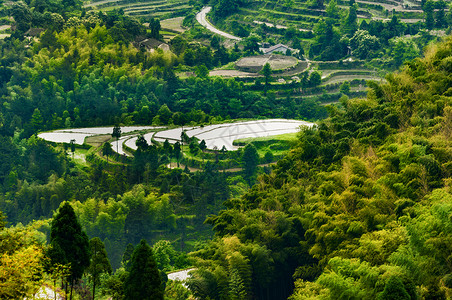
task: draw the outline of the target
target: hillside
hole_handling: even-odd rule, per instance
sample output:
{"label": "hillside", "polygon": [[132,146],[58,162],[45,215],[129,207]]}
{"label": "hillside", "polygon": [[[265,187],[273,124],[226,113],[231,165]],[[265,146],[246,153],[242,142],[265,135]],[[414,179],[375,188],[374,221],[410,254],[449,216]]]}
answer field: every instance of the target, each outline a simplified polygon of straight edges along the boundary
{"label": "hillside", "polygon": [[[242,36],[241,42],[225,39],[196,23],[195,15],[208,3],[193,1],[105,1],[93,2],[48,0],[30,2],[8,1],[0,9],[4,39],[0,40],[0,299],[30,299],[41,288],[79,299],[288,299],[322,298],[383,299],[396,294],[403,299],[443,299],[451,296],[451,149],[452,119],[450,78],[452,39],[441,37],[451,30],[452,17],[445,1],[383,1],[251,1],[225,0],[212,1],[208,20],[223,31]],[[169,272],[194,269],[186,286],[166,278]],[[301,124],[307,120],[316,125],[297,134],[287,130],[286,122]],[[260,46],[286,43],[288,51],[263,55]],[[267,133],[275,130],[258,124],[281,118],[277,137]],[[64,139],[42,140],[43,131],[60,138],[66,132]],[[211,144],[214,138],[223,140],[221,144]],[[259,130],[261,139],[252,138]],[[251,74],[241,77],[236,72]]]}
{"label": "hillside", "polygon": [[[199,269],[189,284],[195,295],[201,298],[221,298],[238,290],[248,297],[262,299],[284,299],[292,294],[291,299],[387,299],[388,295],[400,294],[403,299],[442,299],[451,297],[451,267],[449,262],[452,252],[449,241],[451,237],[450,216],[452,212],[451,174],[452,144],[452,113],[450,93],[449,68],[452,51],[452,39],[448,38],[445,42],[431,46],[426,50],[425,58],[409,62],[401,71],[387,76],[387,83],[379,85],[373,84],[365,99],[342,99],[340,108],[331,109],[330,117],[311,130],[300,132],[298,145],[284,158],[280,160],[272,173],[260,177],[257,184],[242,198],[226,202],[227,209],[207,220],[214,228],[217,236],[208,247],[193,254]],[[217,289],[201,289],[212,285]]]}

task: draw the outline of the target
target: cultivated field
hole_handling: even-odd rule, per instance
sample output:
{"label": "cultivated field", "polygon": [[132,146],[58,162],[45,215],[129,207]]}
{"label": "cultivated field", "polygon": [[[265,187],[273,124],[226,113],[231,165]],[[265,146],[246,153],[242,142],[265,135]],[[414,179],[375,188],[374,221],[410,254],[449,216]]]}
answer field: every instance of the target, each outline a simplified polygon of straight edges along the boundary
{"label": "cultivated field", "polygon": [[[60,143],[70,143],[73,139],[75,144],[82,145],[87,137],[91,137],[99,135],[110,135],[113,131],[113,127],[95,127],[91,128],[64,129],[62,129],[38,134],[38,137],[51,142]],[[145,130],[149,131],[158,129],[163,127],[145,126],[126,126],[121,128],[122,134],[126,135],[131,133]]]}
{"label": "cultivated field", "polygon": [[[212,125],[192,127],[182,127],[154,132],[162,127],[145,126],[139,127],[120,127],[123,135],[118,141],[111,141],[113,150],[122,155],[128,155],[124,148],[137,149],[136,141],[140,133],[147,132],[143,136],[150,145],[153,139],[158,142],[163,142],[167,140],[172,143],[180,142],[182,130],[190,137],[195,137],[201,140],[205,140],[208,149],[222,149],[223,145],[227,150],[235,150],[239,148],[233,145],[234,140],[248,138],[266,137],[276,135],[295,133],[299,131],[300,126],[313,126],[313,123],[295,120],[277,119],[271,119],[267,120],[247,121]],[[51,142],[60,143],[69,143],[73,140],[80,145],[87,142],[96,146],[101,146],[102,143],[110,140],[113,127],[103,127],[101,128],[65,129],[39,134],[38,137]]]}
{"label": "cultivated field", "polygon": [[233,145],[234,140],[248,138],[254,138],[270,136],[298,132],[301,126],[305,126],[312,127],[313,123],[295,120],[276,119],[265,120],[249,121],[214,125],[204,126],[206,127],[179,128],[157,132],[154,136],[155,140],[161,142],[167,140],[174,143],[179,140],[183,129],[189,137],[195,137],[201,140],[205,140],[208,149],[221,149],[224,147],[228,150],[235,150],[239,148]]}
{"label": "cultivated field", "polygon": [[255,73],[259,72],[266,63],[269,63],[272,70],[286,70],[294,67],[298,64],[298,60],[294,57],[279,55],[261,55],[259,56],[255,56],[245,57],[236,62],[236,67],[241,71]]}
{"label": "cultivated field", "polygon": [[172,18],[163,20],[160,22],[162,29],[168,29],[177,32],[182,33],[186,31],[186,28],[182,27],[182,23],[184,19],[184,17],[175,17],[177,18]]}
{"label": "cultivated field", "polygon": [[[85,4],[85,7],[92,7],[98,10],[107,11],[122,8],[126,15],[131,15],[139,17],[144,17],[148,16],[157,17],[161,19],[177,18],[185,15],[189,10],[191,6],[189,5],[188,0],[141,0],[137,1],[125,0],[104,0],[100,1],[95,1]],[[166,28],[163,25],[162,28]]]}

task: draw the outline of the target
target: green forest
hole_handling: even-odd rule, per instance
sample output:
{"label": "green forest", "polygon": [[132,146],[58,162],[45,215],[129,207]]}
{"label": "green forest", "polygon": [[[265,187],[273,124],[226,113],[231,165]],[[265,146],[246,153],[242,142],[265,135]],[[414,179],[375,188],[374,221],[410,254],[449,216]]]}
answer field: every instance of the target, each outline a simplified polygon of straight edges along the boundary
{"label": "green forest", "polygon": [[[33,299],[40,290],[48,291],[47,299],[113,299],[218,300],[241,299],[452,299],[452,38],[448,36],[452,23],[448,1],[328,1],[248,1],[226,0],[175,2],[139,9],[146,2],[120,1],[100,4],[70,0],[2,1],[0,21],[7,28],[0,41],[0,299]],[[207,149],[206,142],[183,134],[177,143],[146,141],[141,133],[130,156],[119,155],[110,144],[121,136],[121,126],[150,125],[171,128],[212,125],[237,120],[260,120],[272,118],[313,121],[314,127],[302,127],[297,134],[238,141],[239,150]],[[269,62],[251,77],[214,75],[216,71],[238,71],[234,66],[240,59],[262,55],[261,44],[286,43],[292,50],[274,55],[296,58],[297,65],[288,70],[271,69]],[[115,126],[111,133],[80,144],[47,142],[37,136],[46,131],[97,126]],[[199,26],[194,15],[207,5],[213,6],[207,18],[215,27],[243,38],[234,43]],[[149,49],[137,42],[147,40],[168,44],[168,48]],[[168,279],[172,272],[190,270],[186,282]],[[162,27],[176,18],[181,22],[184,32]]]}

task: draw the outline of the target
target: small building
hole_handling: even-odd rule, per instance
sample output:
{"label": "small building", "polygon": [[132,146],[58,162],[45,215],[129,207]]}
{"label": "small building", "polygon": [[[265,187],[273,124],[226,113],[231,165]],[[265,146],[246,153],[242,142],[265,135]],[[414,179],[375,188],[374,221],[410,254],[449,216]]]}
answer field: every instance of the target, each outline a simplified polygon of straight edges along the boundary
{"label": "small building", "polygon": [[31,28],[27,31],[26,31],[24,35],[30,39],[35,38],[39,38],[42,32],[46,30],[43,28]]}
{"label": "small building", "polygon": [[293,53],[295,50],[283,44],[278,44],[267,48],[263,48],[259,49],[265,54],[271,54],[275,52],[279,52],[285,54],[290,50]]}
{"label": "small building", "polygon": [[152,51],[157,48],[161,48],[163,50],[169,50],[169,46],[166,44],[165,43],[153,38],[146,38],[142,39],[138,39],[134,42],[134,46],[139,49],[144,48],[148,51]]}

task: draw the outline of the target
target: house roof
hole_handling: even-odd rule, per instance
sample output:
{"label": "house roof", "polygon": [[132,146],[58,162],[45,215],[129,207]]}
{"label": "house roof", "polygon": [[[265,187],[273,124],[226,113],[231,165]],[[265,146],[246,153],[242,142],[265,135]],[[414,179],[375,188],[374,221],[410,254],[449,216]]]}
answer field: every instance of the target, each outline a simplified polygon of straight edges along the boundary
{"label": "house roof", "polygon": [[139,41],[140,46],[145,46],[149,48],[155,48],[161,45],[162,43],[162,42],[152,38],[150,39],[146,39],[140,42]]}
{"label": "house roof", "polygon": [[25,36],[28,36],[39,37],[40,35],[45,29],[41,28],[30,28],[25,34]]}
{"label": "house roof", "polygon": [[148,49],[153,49],[158,47],[165,43],[162,42],[158,40],[152,38],[148,38],[138,42],[136,42],[136,46],[139,47],[145,47]]}
{"label": "house roof", "polygon": [[279,44],[272,46],[268,48],[263,48],[263,50],[264,54],[275,51],[276,49],[277,51],[277,49],[282,47],[287,49],[288,50],[292,50],[291,48],[283,44]]}

